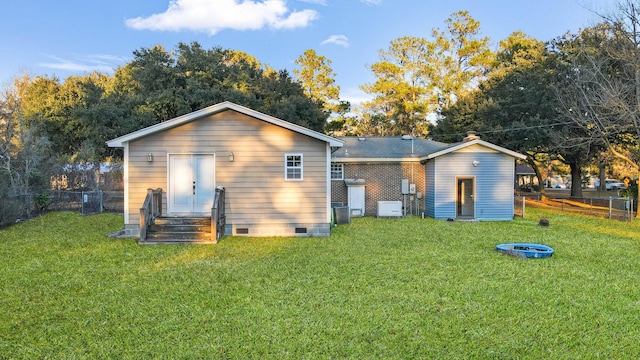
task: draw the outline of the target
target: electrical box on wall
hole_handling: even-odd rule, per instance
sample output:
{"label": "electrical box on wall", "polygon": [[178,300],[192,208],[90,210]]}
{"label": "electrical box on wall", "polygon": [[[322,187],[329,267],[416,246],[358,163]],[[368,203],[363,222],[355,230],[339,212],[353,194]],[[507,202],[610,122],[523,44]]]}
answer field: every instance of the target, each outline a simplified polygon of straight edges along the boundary
{"label": "electrical box on wall", "polygon": [[411,194],[415,194],[416,192],[416,185],[414,184],[409,184],[409,193]]}
{"label": "electrical box on wall", "polygon": [[401,192],[404,196],[405,195],[409,194],[409,183],[408,179],[402,179]]}

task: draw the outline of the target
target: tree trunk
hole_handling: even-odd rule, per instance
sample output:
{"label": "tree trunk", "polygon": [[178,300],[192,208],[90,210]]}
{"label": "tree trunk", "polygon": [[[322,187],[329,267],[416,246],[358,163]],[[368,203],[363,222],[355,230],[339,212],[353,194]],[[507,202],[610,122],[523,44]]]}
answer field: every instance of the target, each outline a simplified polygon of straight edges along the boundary
{"label": "tree trunk", "polygon": [[540,193],[544,193],[545,191],[542,180],[542,175],[535,163],[529,156],[527,159],[527,163],[534,171],[536,175],[535,175],[538,180],[538,184],[539,190]]}
{"label": "tree trunk", "polygon": [[571,162],[570,166],[571,172],[571,198],[579,198],[583,197],[582,191],[581,180],[581,168],[580,164]]}
{"label": "tree trunk", "polygon": [[606,181],[605,166],[604,162],[600,162],[599,165],[599,186],[597,190],[601,191],[605,191],[606,189]]}

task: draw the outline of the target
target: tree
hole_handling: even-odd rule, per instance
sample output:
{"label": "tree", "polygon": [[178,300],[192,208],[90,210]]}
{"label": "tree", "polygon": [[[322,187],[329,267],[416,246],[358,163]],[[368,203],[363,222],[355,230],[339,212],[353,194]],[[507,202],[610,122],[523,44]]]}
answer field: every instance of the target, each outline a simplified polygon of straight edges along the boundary
{"label": "tree", "polygon": [[[572,168],[572,196],[581,197],[581,168],[589,158],[583,142],[576,141],[578,130],[559,114],[553,90],[563,70],[559,57],[547,51],[546,44],[528,36],[521,32],[515,32],[500,43],[491,71],[487,75],[487,79],[481,82],[477,90],[462,96],[455,104],[444,109],[431,133],[436,139],[441,140],[443,135],[449,135],[445,139],[451,141],[459,140],[467,130],[477,130],[487,140],[527,155],[527,162],[536,172],[539,182],[542,183],[541,162],[548,162],[554,159],[567,163]],[[451,134],[456,134],[453,140]]]}
{"label": "tree", "polygon": [[[590,162],[600,157],[600,153],[605,150],[604,144],[598,137],[594,135],[593,130],[581,125],[574,121],[576,114],[584,114],[590,111],[581,100],[581,94],[586,88],[579,78],[583,76],[577,65],[584,62],[583,52],[586,48],[590,52],[597,52],[603,45],[603,41],[606,41],[606,29],[600,25],[582,30],[577,34],[566,34],[550,43],[549,47],[558,60],[558,74],[556,82],[553,88],[555,94],[558,111],[558,117],[567,123],[564,127],[564,131],[554,135],[557,143],[562,145],[561,152],[564,159],[572,159],[571,163],[567,162],[571,167],[573,185],[581,179],[581,169]],[[575,196],[574,191],[572,186],[572,196]]]}
{"label": "tree", "polygon": [[370,66],[377,80],[372,84],[366,84],[361,87],[364,91],[376,97],[370,102],[365,104],[365,109],[386,118],[393,135],[410,133],[414,131],[426,134],[429,122],[428,117],[451,105],[477,86],[489,66],[492,54],[488,46],[488,38],[479,37],[480,24],[465,11],[458,11],[446,20],[447,31],[432,30],[433,41],[418,37],[402,37],[392,41],[388,50],[380,52],[381,61]]}
{"label": "tree", "polygon": [[292,70],[296,79],[301,85],[306,96],[320,103],[327,114],[337,112],[341,109],[339,99],[340,87],[335,84],[334,78],[336,75],[331,66],[331,61],[324,56],[319,55],[312,49],[308,49],[294,62],[301,68]]}
{"label": "tree", "polygon": [[[549,90],[546,86],[549,81],[549,74],[546,70],[544,44],[520,32],[515,32],[506,39],[501,41],[492,66],[492,71],[487,74],[487,79],[480,83],[477,90],[461,96],[457,102],[444,108],[431,133],[438,140],[458,141],[466,131],[473,130],[481,133],[483,138],[503,146],[528,155],[528,162],[535,170],[538,154],[545,154],[548,148],[548,129],[544,126],[554,114],[553,107],[548,96]],[[455,135],[444,138],[445,133]]]}
{"label": "tree", "polygon": [[0,96],[0,198],[3,198],[0,202],[0,224],[4,224],[23,213],[30,215],[31,204],[35,197],[47,189],[47,168],[46,164],[49,157],[49,140],[43,136],[35,124],[31,124],[24,115],[23,108],[26,92],[32,80],[24,74],[22,77],[17,77],[12,84],[3,90]]}
{"label": "tree", "polygon": [[387,51],[380,51],[381,61],[370,66],[377,80],[373,83],[361,86],[362,90],[369,94],[375,94],[374,99],[363,104],[364,108],[373,113],[372,118],[378,118],[383,117],[386,121],[385,130],[379,132],[388,135],[395,135],[410,134],[417,127],[426,127],[426,117],[433,109],[433,100],[429,95],[430,79],[426,71],[427,55],[427,43],[425,39],[414,37],[402,37],[392,41]]}
{"label": "tree", "polygon": [[438,109],[447,107],[454,103],[457,99],[467,92],[475,88],[484,75],[493,59],[493,55],[488,45],[489,37],[480,37],[480,23],[469,15],[468,11],[459,11],[454,13],[445,21],[447,25],[447,31],[441,31],[437,29],[432,30],[433,42],[429,44],[428,73],[438,99]]}
{"label": "tree", "polygon": [[575,55],[571,58],[572,74],[572,84],[568,90],[572,96],[564,96],[560,92],[559,99],[563,105],[561,109],[565,115],[594,139],[598,140],[609,152],[632,167],[636,173],[640,173],[640,31],[640,6],[634,1],[629,0],[618,3],[618,12],[603,18],[604,22],[593,28],[582,32],[581,37],[590,41],[575,41]]}
{"label": "tree", "polygon": [[299,84],[292,79],[287,71],[277,71],[261,65],[257,59],[243,52],[223,49],[219,47],[208,50],[204,49],[196,42],[189,44],[179,43],[175,52],[168,52],[159,45],[149,49],[144,48],[134,52],[134,59],[116,72],[115,91],[118,96],[118,103],[125,104],[132,109],[131,118],[141,121],[139,128],[185,114],[222,101],[231,101],[286,120],[321,131],[327,116],[323,114],[321,106],[305,96]]}

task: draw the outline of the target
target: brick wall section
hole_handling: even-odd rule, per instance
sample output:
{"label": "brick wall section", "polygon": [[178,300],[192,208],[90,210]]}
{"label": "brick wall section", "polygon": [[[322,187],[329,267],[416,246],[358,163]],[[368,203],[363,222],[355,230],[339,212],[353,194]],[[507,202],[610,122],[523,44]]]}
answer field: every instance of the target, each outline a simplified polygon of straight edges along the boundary
{"label": "brick wall section", "polygon": [[[401,192],[402,179],[407,179],[416,185],[416,191],[421,192],[424,196],[424,166],[419,163],[406,163],[362,164],[344,164],[344,179],[351,179],[356,178],[365,180],[365,216],[376,216],[377,212],[377,201],[403,201],[403,196]],[[341,202],[347,205],[347,188],[343,180],[333,180],[331,188],[332,195],[331,202]],[[421,212],[424,206],[421,202],[420,206]],[[409,199],[407,196],[407,204],[409,207]]]}

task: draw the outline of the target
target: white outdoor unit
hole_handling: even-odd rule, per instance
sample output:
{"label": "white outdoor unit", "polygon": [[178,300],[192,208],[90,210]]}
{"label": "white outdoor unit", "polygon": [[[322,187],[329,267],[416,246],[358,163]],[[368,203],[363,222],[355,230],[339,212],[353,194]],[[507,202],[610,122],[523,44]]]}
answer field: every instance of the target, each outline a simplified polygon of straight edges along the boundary
{"label": "white outdoor unit", "polygon": [[402,201],[378,201],[377,212],[377,217],[402,217]]}

